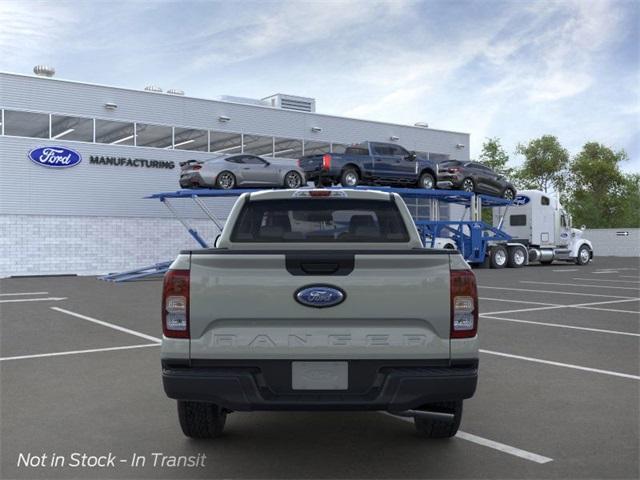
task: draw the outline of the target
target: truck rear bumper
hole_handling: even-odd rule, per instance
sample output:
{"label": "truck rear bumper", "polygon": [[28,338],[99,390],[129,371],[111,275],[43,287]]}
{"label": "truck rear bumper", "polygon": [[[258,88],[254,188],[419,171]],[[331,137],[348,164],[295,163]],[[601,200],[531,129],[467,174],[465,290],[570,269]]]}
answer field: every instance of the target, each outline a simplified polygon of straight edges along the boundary
{"label": "truck rear bumper", "polygon": [[372,410],[401,411],[418,408],[431,402],[460,400],[472,397],[475,391],[477,382],[477,361],[467,361],[452,365],[438,366],[430,362],[411,362],[401,361],[389,362],[366,360],[349,361],[349,388],[345,390],[291,390],[291,361],[274,361],[210,362],[206,365],[173,364],[170,360],[163,360],[163,381],[165,392],[170,398],[214,403],[230,410],[243,411],[260,410]]}

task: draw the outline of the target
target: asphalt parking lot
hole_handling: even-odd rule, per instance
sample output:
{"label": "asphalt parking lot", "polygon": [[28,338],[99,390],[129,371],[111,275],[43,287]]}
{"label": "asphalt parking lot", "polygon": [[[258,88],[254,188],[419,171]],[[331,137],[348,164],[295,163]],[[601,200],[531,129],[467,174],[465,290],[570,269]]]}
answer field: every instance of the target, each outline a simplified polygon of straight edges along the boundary
{"label": "asphalt parking lot", "polygon": [[[161,291],[159,279],[117,285],[86,277],[17,278],[0,280],[0,375],[1,478],[528,478],[639,478],[640,297],[639,258],[598,258],[587,267],[565,264],[502,270],[477,269],[482,317],[480,321],[481,348],[479,388],[474,398],[466,402],[460,434],[446,441],[425,440],[415,435],[413,425],[403,419],[379,413],[235,413],[228,418],[225,437],[209,441],[193,441],[182,436],[173,402],[165,397],[161,383],[158,338],[161,334],[159,315]],[[112,467],[70,466],[72,453],[116,456]],[[198,465],[173,467],[167,455],[199,457]],[[62,455],[66,465],[51,465]]]}

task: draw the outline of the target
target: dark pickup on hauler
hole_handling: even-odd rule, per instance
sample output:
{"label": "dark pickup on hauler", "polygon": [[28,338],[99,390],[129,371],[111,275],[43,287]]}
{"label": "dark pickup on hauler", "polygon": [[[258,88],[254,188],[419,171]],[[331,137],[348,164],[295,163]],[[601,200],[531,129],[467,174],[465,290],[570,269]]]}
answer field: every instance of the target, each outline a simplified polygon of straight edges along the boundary
{"label": "dark pickup on hauler", "polygon": [[304,171],[308,181],[312,181],[317,185],[328,186],[339,183],[345,187],[354,187],[358,185],[397,185],[430,189],[436,188],[438,169],[437,163],[431,160],[424,154],[409,151],[399,145],[387,143],[369,142],[365,142],[347,147],[344,154],[329,153],[306,156],[299,159],[298,164]]}

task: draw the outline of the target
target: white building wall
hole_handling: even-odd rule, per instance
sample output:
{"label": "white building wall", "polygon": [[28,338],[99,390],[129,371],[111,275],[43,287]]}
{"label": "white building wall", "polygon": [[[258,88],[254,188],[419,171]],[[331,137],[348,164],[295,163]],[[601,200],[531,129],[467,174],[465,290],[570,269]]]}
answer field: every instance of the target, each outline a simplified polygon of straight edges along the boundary
{"label": "white building wall", "polygon": [[619,228],[617,229],[589,229],[585,230],[584,237],[592,242],[594,249],[594,254],[596,258],[602,256],[640,257],[640,229],[634,228]]}

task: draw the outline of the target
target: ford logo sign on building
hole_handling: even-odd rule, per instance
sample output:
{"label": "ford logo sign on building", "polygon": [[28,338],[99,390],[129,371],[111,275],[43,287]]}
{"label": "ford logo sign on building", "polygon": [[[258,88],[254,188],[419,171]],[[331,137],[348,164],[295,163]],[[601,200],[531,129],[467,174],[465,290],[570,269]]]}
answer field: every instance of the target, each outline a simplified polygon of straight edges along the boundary
{"label": "ford logo sign on building", "polygon": [[82,161],[81,155],[75,151],[64,147],[40,147],[30,151],[28,154],[30,160],[39,165],[51,168],[67,168],[72,167],[78,164]]}
{"label": "ford logo sign on building", "polygon": [[315,285],[313,286],[303,287],[295,293],[295,298],[298,303],[306,306],[318,308],[324,308],[334,306],[340,304],[345,300],[346,294],[341,289],[325,285]]}

